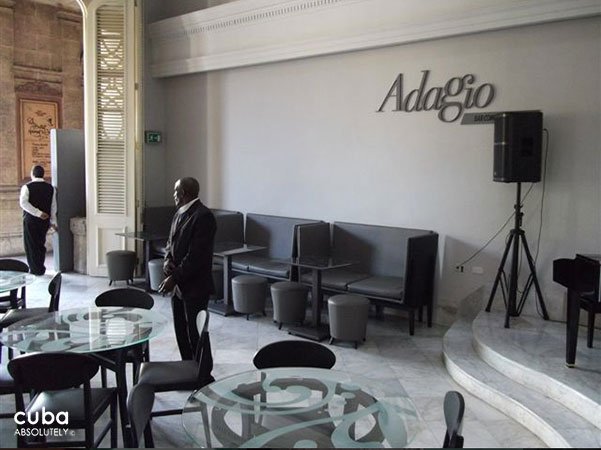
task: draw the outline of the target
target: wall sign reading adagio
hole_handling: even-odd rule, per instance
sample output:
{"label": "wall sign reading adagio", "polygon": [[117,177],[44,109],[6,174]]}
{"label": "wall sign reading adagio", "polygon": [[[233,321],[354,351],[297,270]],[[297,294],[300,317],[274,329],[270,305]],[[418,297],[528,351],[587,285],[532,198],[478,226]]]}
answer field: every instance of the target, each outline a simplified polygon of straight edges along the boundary
{"label": "wall sign reading adagio", "polygon": [[495,90],[493,84],[487,83],[479,85],[474,84],[477,78],[472,74],[466,74],[461,77],[450,78],[442,87],[427,87],[430,70],[423,70],[419,87],[410,91],[404,96],[403,74],[399,73],[382,102],[377,112],[384,112],[385,105],[394,98],[394,107],[391,111],[401,111],[408,112],[437,110],[440,121],[447,122],[454,122],[467,110],[471,108],[485,108],[491,104],[495,96]]}

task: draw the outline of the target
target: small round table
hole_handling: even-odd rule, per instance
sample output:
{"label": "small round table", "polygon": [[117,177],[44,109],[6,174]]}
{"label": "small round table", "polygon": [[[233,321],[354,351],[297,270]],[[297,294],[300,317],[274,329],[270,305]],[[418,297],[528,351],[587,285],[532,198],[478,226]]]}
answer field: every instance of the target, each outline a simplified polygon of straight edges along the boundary
{"label": "small round table", "polygon": [[262,447],[274,448],[397,447],[405,447],[411,442],[421,427],[415,408],[400,384],[380,382],[362,377],[332,370],[308,368],[275,368],[241,373],[212,383],[190,395],[182,415],[184,428],[194,444],[203,447],[257,448]]}
{"label": "small round table", "polygon": [[18,289],[18,288],[32,284],[35,280],[35,276],[31,274],[23,272],[15,271],[0,270],[0,293],[6,292]]}
{"label": "small round table", "polygon": [[10,292],[9,296],[2,298],[5,307],[6,302],[9,301],[11,309],[18,308],[19,304],[18,299],[18,289],[31,284],[35,281],[35,276],[25,272],[5,270],[0,270],[0,293]]}
{"label": "small round table", "polygon": [[168,321],[164,316],[151,310],[128,307],[91,307],[62,310],[38,316],[15,323],[0,333],[0,341],[8,347],[25,352],[54,352],[99,353],[96,357],[102,360],[102,352],[115,351],[115,369],[123,436],[127,431],[127,388],[125,370],[125,356],[129,347],[150,340],[163,332]]}
{"label": "small round table", "polygon": [[91,307],[61,310],[18,322],[6,328],[0,335],[0,339],[4,345],[25,352],[48,352],[67,351],[81,353],[90,353],[123,348],[147,341],[162,333],[167,323],[167,318],[153,311],[139,308],[121,307]]}

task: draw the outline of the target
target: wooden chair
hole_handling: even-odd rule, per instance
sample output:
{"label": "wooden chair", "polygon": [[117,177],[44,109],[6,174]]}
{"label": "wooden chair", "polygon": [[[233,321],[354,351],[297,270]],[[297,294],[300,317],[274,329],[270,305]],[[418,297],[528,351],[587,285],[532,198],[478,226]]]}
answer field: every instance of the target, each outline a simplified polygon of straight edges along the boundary
{"label": "wooden chair", "polygon": [[456,391],[450,391],[446,393],[444,401],[444,412],[447,429],[445,435],[443,446],[443,448],[463,448],[464,439],[462,435],[461,436],[462,430],[463,418],[465,407],[463,395]]}
{"label": "wooden chair", "polygon": [[[66,352],[56,353],[39,353],[27,354],[16,357],[8,363],[8,369],[14,380],[16,388],[15,401],[17,411],[25,413],[25,423],[22,428],[38,428],[42,426],[38,423],[27,424],[27,415],[41,417],[43,411],[50,412],[56,417],[60,412],[68,414],[68,424],[62,426],[71,430],[84,429],[84,440],[41,442],[37,440],[33,442],[25,437],[25,433],[20,433],[17,438],[18,447],[62,446],[60,447],[73,446],[91,448],[97,447],[110,430],[111,447],[117,447],[117,390],[113,388],[91,388],[90,381],[98,371],[100,365],[88,355]],[[110,409],[110,420],[95,439],[94,425],[107,409]],[[37,392],[31,398],[25,406],[23,392]],[[83,389],[72,389],[83,386]]]}

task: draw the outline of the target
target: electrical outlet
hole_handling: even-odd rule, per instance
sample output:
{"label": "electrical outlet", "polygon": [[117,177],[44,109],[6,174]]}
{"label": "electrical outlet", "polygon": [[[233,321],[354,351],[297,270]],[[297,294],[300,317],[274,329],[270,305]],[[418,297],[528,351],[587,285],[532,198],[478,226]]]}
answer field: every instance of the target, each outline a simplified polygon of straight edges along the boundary
{"label": "electrical outlet", "polygon": [[471,270],[473,274],[477,274],[479,275],[484,274],[484,270],[483,267],[477,266],[473,266]]}
{"label": "electrical outlet", "polygon": [[464,271],[464,267],[463,265],[459,265],[455,267],[455,272],[459,273],[463,273]]}

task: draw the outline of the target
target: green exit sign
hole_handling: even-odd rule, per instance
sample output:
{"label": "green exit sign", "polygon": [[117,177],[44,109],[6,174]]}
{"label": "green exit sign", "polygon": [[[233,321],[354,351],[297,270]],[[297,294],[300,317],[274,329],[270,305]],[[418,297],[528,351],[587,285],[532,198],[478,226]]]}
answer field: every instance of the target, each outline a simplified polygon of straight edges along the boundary
{"label": "green exit sign", "polygon": [[157,131],[145,131],[145,143],[161,143],[162,141],[161,132]]}

